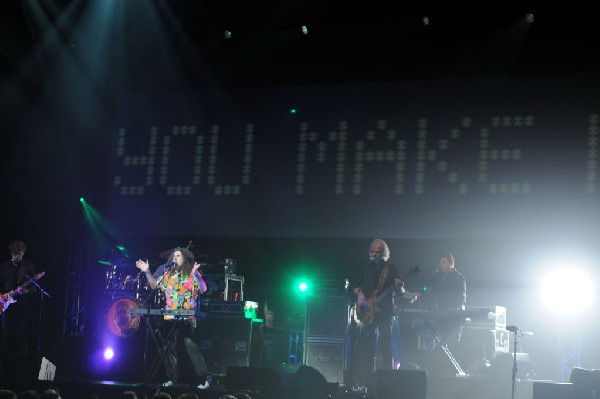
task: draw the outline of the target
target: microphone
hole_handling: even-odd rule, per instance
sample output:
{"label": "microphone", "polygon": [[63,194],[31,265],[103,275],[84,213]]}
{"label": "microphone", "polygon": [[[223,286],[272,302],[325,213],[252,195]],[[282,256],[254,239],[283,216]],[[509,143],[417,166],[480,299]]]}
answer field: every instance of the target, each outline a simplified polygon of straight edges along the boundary
{"label": "microphone", "polygon": [[171,268],[172,267],[177,265],[177,262],[173,261],[170,261],[159,266],[159,269],[162,266],[165,270],[166,272],[170,272]]}
{"label": "microphone", "polygon": [[377,266],[379,266],[383,264],[384,262],[383,258],[379,257],[375,258],[372,258],[370,261],[371,264]]}
{"label": "microphone", "polygon": [[517,327],[517,326],[508,326],[507,325],[506,330],[513,333],[518,333],[516,332],[521,330]]}

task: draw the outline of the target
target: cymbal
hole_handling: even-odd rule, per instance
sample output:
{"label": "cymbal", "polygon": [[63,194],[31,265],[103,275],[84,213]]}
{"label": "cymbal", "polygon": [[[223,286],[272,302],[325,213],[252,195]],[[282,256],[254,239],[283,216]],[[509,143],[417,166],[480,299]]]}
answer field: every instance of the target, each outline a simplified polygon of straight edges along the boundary
{"label": "cymbal", "polygon": [[164,251],[159,254],[159,258],[164,259],[168,259],[173,253],[176,249],[177,248],[173,248]]}
{"label": "cymbal", "polygon": [[98,260],[97,263],[105,265],[110,265],[108,266],[112,265],[112,262],[103,260]]}
{"label": "cymbal", "polygon": [[[159,258],[164,259],[168,259],[176,249],[181,247],[177,247],[175,248],[169,249],[164,251],[159,254]],[[192,251],[191,251],[194,256],[195,259],[207,258],[211,257],[211,254],[202,254]]]}

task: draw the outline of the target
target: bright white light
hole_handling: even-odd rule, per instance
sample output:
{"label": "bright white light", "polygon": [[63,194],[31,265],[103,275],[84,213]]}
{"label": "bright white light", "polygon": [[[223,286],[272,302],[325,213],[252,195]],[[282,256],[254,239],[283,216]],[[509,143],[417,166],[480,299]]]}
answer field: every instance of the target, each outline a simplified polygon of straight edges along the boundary
{"label": "bright white light", "polygon": [[543,303],[552,311],[556,314],[569,315],[576,315],[582,313],[590,308],[594,300],[594,288],[592,276],[588,275],[576,267],[565,268],[567,267],[548,271],[543,279],[540,292]]}
{"label": "bright white light", "polygon": [[110,347],[106,347],[103,354],[105,360],[111,360],[114,356],[114,352],[113,348]]}

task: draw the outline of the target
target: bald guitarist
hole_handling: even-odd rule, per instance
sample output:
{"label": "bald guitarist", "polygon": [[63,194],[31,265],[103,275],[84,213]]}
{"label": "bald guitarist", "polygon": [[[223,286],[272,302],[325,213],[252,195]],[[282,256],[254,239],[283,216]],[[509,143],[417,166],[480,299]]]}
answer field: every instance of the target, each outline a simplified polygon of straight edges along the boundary
{"label": "bald guitarist", "polygon": [[[377,362],[376,368],[392,368],[392,354],[390,346],[391,337],[391,318],[393,314],[392,297],[391,292],[397,284],[402,289],[396,268],[390,261],[390,251],[386,242],[380,239],[375,239],[370,244],[368,252],[369,262],[364,268],[358,286],[353,290],[356,295],[355,315],[357,320],[356,325],[352,332],[352,357],[350,363],[350,373],[353,384],[359,387],[366,387],[372,382],[375,366],[374,360],[377,351],[381,356],[381,361]],[[378,300],[376,300],[379,294],[384,294]]]}

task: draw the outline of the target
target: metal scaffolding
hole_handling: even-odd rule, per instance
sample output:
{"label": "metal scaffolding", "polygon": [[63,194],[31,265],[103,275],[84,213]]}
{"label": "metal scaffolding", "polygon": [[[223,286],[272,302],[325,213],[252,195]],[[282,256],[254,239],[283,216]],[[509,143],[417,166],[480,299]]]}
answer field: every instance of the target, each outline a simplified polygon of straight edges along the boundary
{"label": "metal scaffolding", "polygon": [[79,239],[72,239],[70,243],[69,260],[66,281],[66,290],[63,327],[63,334],[73,336],[83,336],[86,332],[86,321],[88,278],[88,265],[90,261],[90,241],[86,239],[77,238]]}

